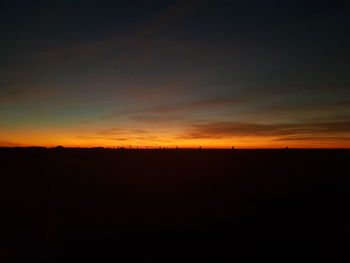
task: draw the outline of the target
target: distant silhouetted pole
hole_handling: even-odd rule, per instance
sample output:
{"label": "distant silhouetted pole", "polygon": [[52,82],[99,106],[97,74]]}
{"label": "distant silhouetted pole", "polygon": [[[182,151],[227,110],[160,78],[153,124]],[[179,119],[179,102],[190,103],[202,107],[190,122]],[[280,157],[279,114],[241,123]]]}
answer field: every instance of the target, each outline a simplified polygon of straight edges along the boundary
{"label": "distant silhouetted pole", "polygon": [[232,150],[234,150],[234,146],[232,146]]}
{"label": "distant silhouetted pole", "polygon": [[199,148],[200,151],[202,149],[200,145]]}

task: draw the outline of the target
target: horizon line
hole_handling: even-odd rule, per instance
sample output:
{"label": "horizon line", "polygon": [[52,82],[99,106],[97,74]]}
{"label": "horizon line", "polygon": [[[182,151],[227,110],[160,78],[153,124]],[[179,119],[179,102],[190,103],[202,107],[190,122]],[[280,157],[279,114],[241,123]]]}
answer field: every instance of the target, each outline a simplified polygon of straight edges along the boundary
{"label": "horizon line", "polygon": [[122,147],[116,147],[110,146],[112,147],[98,146],[89,147],[67,146],[51,146],[53,147],[45,146],[41,146],[34,145],[30,146],[0,146],[0,149],[30,148],[53,149],[94,149],[117,150],[270,150],[314,150],[312,149],[319,150],[350,150],[350,147],[288,147],[290,146],[282,147],[239,147],[235,146],[227,147],[207,147],[203,146],[191,147],[174,147],[150,146],[146,146],[138,147],[140,146]]}

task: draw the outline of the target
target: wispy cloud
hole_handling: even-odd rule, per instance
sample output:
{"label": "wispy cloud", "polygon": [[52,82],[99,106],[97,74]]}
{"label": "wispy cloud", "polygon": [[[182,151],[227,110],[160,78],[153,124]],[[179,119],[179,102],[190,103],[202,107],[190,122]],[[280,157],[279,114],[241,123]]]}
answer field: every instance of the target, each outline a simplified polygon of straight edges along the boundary
{"label": "wispy cloud", "polygon": [[150,131],[138,129],[116,128],[109,128],[107,129],[98,129],[87,131],[84,135],[80,135],[76,136],[76,138],[85,140],[90,141],[97,141],[95,140],[104,141],[110,141],[116,143],[139,143],[143,144],[148,143],[161,143],[159,142],[166,143],[172,141],[169,139],[154,133]]}
{"label": "wispy cloud", "polygon": [[0,104],[19,103],[35,100],[42,99],[47,99],[47,98],[56,96],[60,93],[58,90],[54,89],[33,89],[30,88],[26,89],[22,89],[12,90],[0,95]]}
{"label": "wispy cloud", "polygon": [[0,141],[0,147],[22,147],[26,145],[24,145],[19,143],[8,141]]}
{"label": "wispy cloud", "polygon": [[109,128],[105,129],[100,129],[93,131],[97,134],[102,135],[112,135],[129,134],[143,134],[148,133],[146,130],[138,129],[119,128],[118,128]]}
{"label": "wispy cloud", "polygon": [[186,112],[194,110],[202,109],[207,108],[220,108],[242,103],[243,102],[241,99],[233,98],[215,98],[213,99],[207,99],[196,101],[190,103],[178,105],[172,105],[155,107],[149,110],[151,111],[149,112],[166,114],[167,113]]}
{"label": "wispy cloud", "polygon": [[138,123],[154,124],[157,125],[163,124],[178,123],[183,123],[187,121],[184,117],[166,116],[161,116],[157,115],[157,116],[147,114],[145,115],[139,115],[128,118],[133,122]]}
{"label": "wispy cloud", "polygon": [[[242,104],[247,103],[241,99],[233,98],[214,98],[212,99],[208,99],[198,100],[186,103],[174,103],[170,105],[148,106],[142,106],[124,109],[122,110],[109,112],[102,117],[102,119],[110,119],[121,116],[128,116],[128,120],[139,122],[149,122],[153,123],[158,122],[162,122],[185,121],[191,119],[191,114],[193,113],[200,112],[204,110],[215,111]],[[157,100],[153,101],[154,104],[162,104],[162,96]]]}
{"label": "wispy cloud", "polygon": [[212,122],[197,124],[190,124],[187,132],[178,138],[187,139],[199,139],[241,137],[249,136],[260,137],[283,137],[290,136],[287,138],[297,138],[294,136],[302,136],[304,139],[321,136],[328,136],[343,135],[350,136],[350,120],[346,121],[338,122],[310,123],[275,124],[260,124],[250,123],[228,122]]}
{"label": "wispy cloud", "polygon": [[327,102],[329,101],[314,102],[300,103],[296,103],[292,105],[276,106],[266,106],[258,108],[257,111],[261,112],[278,113],[285,112],[289,113],[294,112],[318,111],[333,111],[346,110],[350,110],[350,101],[348,100],[336,100],[338,101],[333,101]]}
{"label": "wispy cloud", "polygon": [[335,141],[346,142],[350,140],[350,134],[347,135],[339,136],[328,135],[326,136],[317,136],[319,135],[313,136],[293,135],[294,136],[280,137],[272,140],[275,141],[317,141],[321,142],[328,143]]}

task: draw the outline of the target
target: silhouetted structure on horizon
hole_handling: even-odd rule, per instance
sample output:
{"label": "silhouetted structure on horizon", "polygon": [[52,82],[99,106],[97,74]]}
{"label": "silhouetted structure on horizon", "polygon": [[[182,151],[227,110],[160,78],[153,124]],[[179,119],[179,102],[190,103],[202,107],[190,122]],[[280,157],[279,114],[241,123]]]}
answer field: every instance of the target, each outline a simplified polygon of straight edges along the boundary
{"label": "silhouetted structure on horizon", "polygon": [[55,149],[59,149],[57,150],[61,149],[65,149],[64,148],[63,146],[57,146],[55,147],[53,148]]}

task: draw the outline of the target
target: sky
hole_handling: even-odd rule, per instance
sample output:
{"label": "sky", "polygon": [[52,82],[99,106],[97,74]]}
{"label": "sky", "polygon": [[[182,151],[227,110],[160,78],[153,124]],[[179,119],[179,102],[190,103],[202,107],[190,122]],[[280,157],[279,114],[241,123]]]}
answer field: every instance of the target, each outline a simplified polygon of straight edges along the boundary
{"label": "sky", "polygon": [[290,147],[301,148],[350,148],[350,1],[263,0],[211,1],[174,0],[170,1],[110,1],[70,0],[32,1],[2,0],[0,7],[0,146],[10,146],[123,147],[178,147],[261,148]]}

